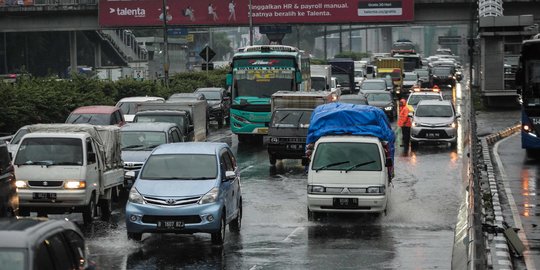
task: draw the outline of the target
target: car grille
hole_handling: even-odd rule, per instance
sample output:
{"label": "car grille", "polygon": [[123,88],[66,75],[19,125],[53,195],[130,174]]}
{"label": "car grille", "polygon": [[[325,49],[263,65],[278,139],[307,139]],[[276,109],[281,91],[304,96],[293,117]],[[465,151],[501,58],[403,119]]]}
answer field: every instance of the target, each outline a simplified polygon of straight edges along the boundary
{"label": "car grille", "polygon": [[177,199],[179,198],[159,198],[155,197],[143,196],[145,203],[154,205],[170,207],[175,207],[188,205],[195,204],[199,201],[200,197],[195,197],[183,198]]}
{"label": "car grille", "polygon": [[143,163],[144,162],[124,162],[124,169],[132,170],[135,169],[140,169],[142,167]]}
{"label": "car grille", "polygon": [[367,193],[367,189],[365,188],[353,188],[335,187],[327,187],[326,189],[326,193],[329,194],[337,194],[341,195],[354,194],[365,194]]}
{"label": "car grille", "polygon": [[182,221],[186,224],[194,224],[201,223],[201,217],[197,215],[181,216],[161,216],[149,215],[145,215],[141,218],[143,223],[148,223],[157,224],[158,221]]}
{"label": "car grille", "polygon": [[421,138],[436,139],[447,139],[452,138],[443,130],[423,129],[417,134],[419,135],[415,136]]}
{"label": "car grille", "polygon": [[448,124],[420,124],[421,127],[448,127]]}
{"label": "car grille", "polygon": [[28,185],[31,187],[59,187],[63,185],[63,181],[28,181]]}

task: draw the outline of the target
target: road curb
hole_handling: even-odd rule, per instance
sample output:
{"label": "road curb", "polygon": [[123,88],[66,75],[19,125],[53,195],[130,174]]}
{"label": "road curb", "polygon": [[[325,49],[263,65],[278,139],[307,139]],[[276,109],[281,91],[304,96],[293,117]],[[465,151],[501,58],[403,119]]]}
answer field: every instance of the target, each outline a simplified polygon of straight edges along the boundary
{"label": "road curb", "polygon": [[[490,187],[483,188],[483,192],[488,192],[490,200],[483,202],[485,209],[488,214],[484,216],[484,221],[490,225],[494,226],[497,228],[504,228],[504,219],[499,197],[499,187],[495,175],[494,164],[491,158],[493,145],[500,140],[520,131],[522,125],[516,125],[485,137],[481,138],[482,155],[483,159],[483,165],[485,173],[486,174],[481,176],[487,178],[482,180]],[[509,246],[506,238],[502,233],[494,234],[484,233],[489,241],[493,245],[487,245],[491,248],[487,251],[491,254],[490,258],[492,268],[495,264],[497,269],[505,269],[512,270],[513,268]]]}

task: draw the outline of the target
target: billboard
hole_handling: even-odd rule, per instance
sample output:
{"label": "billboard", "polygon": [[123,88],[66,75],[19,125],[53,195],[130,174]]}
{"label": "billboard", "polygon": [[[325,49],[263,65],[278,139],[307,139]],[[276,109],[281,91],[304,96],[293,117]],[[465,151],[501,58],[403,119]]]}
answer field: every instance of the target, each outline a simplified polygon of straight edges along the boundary
{"label": "billboard", "polygon": [[[252,0],[252,19],[254,25],[271,24],[332,24],[402,22],[414,20],[414,0]],[[190,26],[244,26],[249,24],[249,0],[200,0],[196,1],[176,0],[167,0],[167,20],[169,25]],[[152,0],[99,0],[99,24],[103,27],[158,26],[163,25],[162,1]]]}

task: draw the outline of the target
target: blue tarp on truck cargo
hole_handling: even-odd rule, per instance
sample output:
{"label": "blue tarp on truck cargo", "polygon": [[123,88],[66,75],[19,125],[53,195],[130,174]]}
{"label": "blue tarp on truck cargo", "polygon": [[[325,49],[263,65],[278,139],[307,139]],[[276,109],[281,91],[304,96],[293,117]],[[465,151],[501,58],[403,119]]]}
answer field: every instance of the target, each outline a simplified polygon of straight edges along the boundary
{"label": "blue tarp on truck cargo", "polygon": [[394,134],[387,117],[381,109],[367,105],[358,105],[343,103],[331,103],[317,106],[311,116],[306,144],[314,143],[321,137],[327,135],[367,135],[377,137],[383,141],[387,141],[390,147],[390,152],[393,160],[395,149],[394,145],[395,139]]}

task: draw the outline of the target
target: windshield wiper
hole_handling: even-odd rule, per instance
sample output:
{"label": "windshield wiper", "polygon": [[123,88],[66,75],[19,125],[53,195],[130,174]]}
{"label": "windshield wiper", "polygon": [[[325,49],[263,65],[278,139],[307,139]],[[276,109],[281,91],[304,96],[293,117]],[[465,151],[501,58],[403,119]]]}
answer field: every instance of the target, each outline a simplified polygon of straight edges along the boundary
{"label": "windshield wiper", "polygon": [[302,112],[299,117],[296,125],[297,129],[300,128],[300,122],[304,114],[304,112]]}
{"label": "windshield wiper", "polygon": [[203,180],[216,179],[213,177],[196,177],[192,178],[189,179],[193,180]]}
{"label": "windshield wiper", "polygon": [[49,166],[55,164],[51,161],[35,161],[29,160],[23,163],[16,164],[14,164],[18,166],[27,165],[39,165],[43,166],[44,165],[48,167]]}
{"label": "windshield wiper", "polygon": [[126,149],[130,149],[144,147],[144,145],[129,145],[131,146],[126,146],[120,149],[122,150]]}
{"label": "windshield wiper", "polygon": [[315,169],[317,173],[319,170],[323,170],[328,168],[331,167],[344,164],[349,163],[349,161],[340,161],[342,162],[337,162],[326,165]]}
{"label": "windshield wiper", "polygon": [[56,163],[51,163],[50,166],[59,165],[82,165],[82,162],[54,162]]}
{"label": "windshield wiper", "polygon": [[289,113],[286,114],[286,115],[281,118],[278,122],[281,122],[285,119],[291,114]]}
{"label": "windshield wiper", "polygon": [[372,161],[369,161],[361,163],[356,164],[346,169],[345,172],[347,172],[353,169],[366,165],[370,164],[375,162],[375,160],[370,160]]}
{"label": "windshield wiper", "polygon": [[144,148],[145,149],[152,149],[162,144],[152,144],[154,145],[150,145]]}

